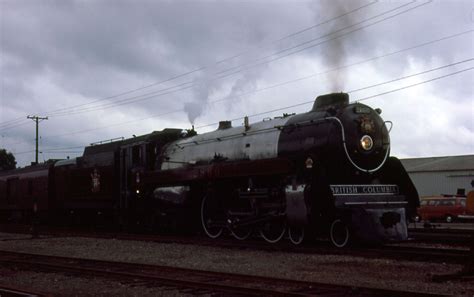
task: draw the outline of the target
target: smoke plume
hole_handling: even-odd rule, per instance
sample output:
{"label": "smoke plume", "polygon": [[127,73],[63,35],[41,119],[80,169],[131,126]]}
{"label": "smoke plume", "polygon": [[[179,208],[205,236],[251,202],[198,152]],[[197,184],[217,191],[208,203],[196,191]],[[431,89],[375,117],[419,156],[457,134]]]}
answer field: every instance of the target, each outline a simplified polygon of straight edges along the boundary
{"label": "smoke plume", "polygon": [[[184,110],[186,113],[191,124],[194,125],[197,118],[201,116],[209,105],[209,102],[216,100],[222,101],[227,106],[227,111],[231,111],[233,106],[239,100],[237,100],[240,95],[250,92],[256,89],[258,79],[261,77],[264,67],[258,67],[250,70],[243,71],[237,75],[233,75],[226,79],[218,79],[215,74],[218,70],[216,68],[206,70],[196,81],[197,86],[193,90],[193,100],[184,104]],[[254,57],[241,57],[238,61],[233,61],[233,65],[241,65],[253,61]],[[229,69],[232,65],[227,65],[223,69]],[[220,97],[214,96],[218,93]]]}
{"label": "smoke plume", "polygon": [[[345,65],[348,55],[347,49],[349,40],[344,37],[334,39],[326,43],[322,53],[322,59],[328,68],[335,68]],[[329,18],[333,16],[343,15],[356,7],[363,5],[365,2],[359,1],[323,0],[319,2],[317,15],[323,16],[321,19]],[[330,23],[326,28],[325,32],[330,33],[336,31],[354,24],[360,20],[365,11],[363,10],[357,13],[350,13]],[[342,69],[337,71],[332,71],[328,74],[329,88],[331,92],[339,92],[343,91],[346,85],[347,75],[346,69]],[[329,36],[329,38],[333,38],[348,31],[344,30]],[[360,32],[358,32],[357,38],[360,38]]]}
{"label": "smoke plume", "polygon": [[193,90],[193,101],[188,102],[184,104],[184,110],[188,117],[189,122],[194,125],[197,118],[202,115],[203,111],[204,111],[208,104],[209,98],[215,87],[207,71],[200,77],[196,81],[197,86]]}

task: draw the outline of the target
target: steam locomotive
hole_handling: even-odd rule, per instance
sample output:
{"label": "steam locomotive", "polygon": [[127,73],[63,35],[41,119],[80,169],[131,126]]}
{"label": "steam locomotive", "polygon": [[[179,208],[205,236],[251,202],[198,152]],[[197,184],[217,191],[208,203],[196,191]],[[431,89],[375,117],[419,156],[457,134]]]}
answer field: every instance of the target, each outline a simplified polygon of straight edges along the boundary
{"label": "steam locomotive", "polygon": [[216,238],[227,232],[241,241],[256,233],[269,242],[274,243],[282,239],[286,233],[293,244],[300,244],[305,237],[327,234],[332,244],[337,247],[344,247],[354,239],[366,242],[382,242],[407,239],[407,220],[413,217],[419,204],[417,191],[399,160],[390,156],[389,122],[384,122],[380,116],[381,111],[359,103],[350,103],[347,93],[334,93],[317,97],[310,112],[282,116],[250,124],[247,117],[241,126],[235,127],[228,121],[220,122],[217,130],[199,135],[193,130],[168,129],[129,139],[93,144],[85,148],[83,156],[74,159],[62,160],[6,172],[0,174],[0,209],[5,218],[30,216],[33,204],[40,215],[54,217],[75,214],[91,219],[94,214],[108,215],[121,224],[147,223],[160,230],[177,226],[188,230],[197,226],[209,237]]}

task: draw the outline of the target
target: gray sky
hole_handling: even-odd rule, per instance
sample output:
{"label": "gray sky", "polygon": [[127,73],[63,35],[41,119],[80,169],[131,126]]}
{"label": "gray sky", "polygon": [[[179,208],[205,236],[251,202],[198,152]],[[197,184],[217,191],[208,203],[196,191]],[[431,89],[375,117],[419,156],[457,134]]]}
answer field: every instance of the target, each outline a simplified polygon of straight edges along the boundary
{"label": "gray sky", "polygon": [[[192,121],[200,134],[217,128],[210,124],[311,101],[318,95],[335,91],[350,92],[351,101],[378,95],[362,102],[375,108],[380,106],[384,119],[395,123],[391,132],[392,154],[401,157],[438,156],[474,153],[474,70],[465,70],[474,67],[474,1],[461,0],[411,1],[148,1],[92,1],[0,0],[0,146],[14,153],[19,165],[23,166],[34,160],[34,121],[25,119],[27,115],[49,116],[49,120],[40,123],[40,160],[80,156],[84,145],[101,140],[144,134],[167,127],[190,128]],[[287,112],[306,112],[312,105],[307,104],[253,117],[250,121],[258,121]],[[232,125],[241,125],[240,118]]]}

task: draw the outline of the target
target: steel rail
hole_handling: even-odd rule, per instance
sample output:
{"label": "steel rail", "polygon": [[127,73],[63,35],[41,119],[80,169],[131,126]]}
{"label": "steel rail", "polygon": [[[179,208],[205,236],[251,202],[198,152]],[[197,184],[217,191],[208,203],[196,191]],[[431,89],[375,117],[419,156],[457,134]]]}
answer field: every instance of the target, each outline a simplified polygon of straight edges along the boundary
{"label": "steel rail", "polygon": [[[208,246],[225,248],[230,249],[238,249],[259,250],[306,254],[321,254],[351,256],[370,258],[378,257],[379,258],[436,263],[464,264],[470,256],[469,251],[464,249],[454,249],[450,248],[443,249],[437,248],[393,245],[377,246],[354,246],[347,248],[340,249],[332,247],[326,242],[320,241],[296,246],[286,241],[282,241],[275,244],[270,244],[256,239],[249,239],[245,241],[239,241],[232,238],[227,238],[211,239],[201,236],[184,236],[160,235],[106,232],[92,232],[73,230],[41,230],[41,235],[49,237],[85,237],[103,239],[131,240],[164,243],[171,243],[202,246]],[[29,238],[6,238],[7,241],[16,240],[29,240]],[[469,241],[463,242],[463,246],[469,244]],[[0,224],[0,230],[4,229]],[[418,241],[415,239],[414,244]]]}
{"label": "steel rail", "polygon": [[169,286],[181,289],[199,290],[200,293],[207,292],[219,292],[252,296],[349,296],[397,296],[404,297],[419,296],[423,297],[434,296],[447,296],[444,295],[405,291],[330,284],[259,276],[228,273],[144,264],[127,263],[53,256],[0,251],[0,263],[17,267],[23,267],[49,271],[60,272],[117,279],[130,281],[135,285],[157,286],[155,287]]}

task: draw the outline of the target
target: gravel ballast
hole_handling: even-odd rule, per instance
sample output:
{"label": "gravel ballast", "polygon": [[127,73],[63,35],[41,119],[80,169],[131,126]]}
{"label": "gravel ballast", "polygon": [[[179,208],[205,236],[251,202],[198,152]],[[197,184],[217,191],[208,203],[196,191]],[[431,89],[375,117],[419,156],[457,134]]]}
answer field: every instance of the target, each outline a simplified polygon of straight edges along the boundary
{"label": "gravel ballast", "polygon": [[[401,289],[410,291],[471,296],[474,294],[474,283],[457,281],[438,283],[431,282],[432,275],[456,273],[462,269],[461,265],[392,260],[386,259],[369,259],[360,257],[336,255],[314,255],[285,252],[229,249],[225,248],[185,244],[165,243],[70,237],[55,238],[25,239],[25,235],[16,235],[0,233],[0,250],[50,255],[125,262],[153,264],[254,275],[266,276],[354,286],[363,286],[390,289]],[[61,295],[80,296],[99,294],[103,295],[132,296],[136,293],[143,293],[135,296],[172,296],[179,293],[172,291],[162,292],[153,288],[132,287],[109,280],[85,280],[80,278],[51,273],[42,273],[18,271],[0,268],[0,284],[8,285],[12,284],[19,288],[23,285],[43,291],[52,292],[61,292]],[[65,292],[59,287],[52,287],[47,284],[63,283],[65,287],[77,289]],[[95,287],[92,293],[87,292]],[[89,285],[94,282],[94,286]]]}

